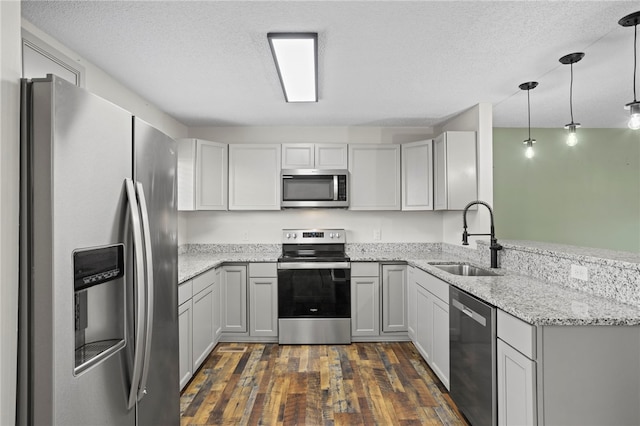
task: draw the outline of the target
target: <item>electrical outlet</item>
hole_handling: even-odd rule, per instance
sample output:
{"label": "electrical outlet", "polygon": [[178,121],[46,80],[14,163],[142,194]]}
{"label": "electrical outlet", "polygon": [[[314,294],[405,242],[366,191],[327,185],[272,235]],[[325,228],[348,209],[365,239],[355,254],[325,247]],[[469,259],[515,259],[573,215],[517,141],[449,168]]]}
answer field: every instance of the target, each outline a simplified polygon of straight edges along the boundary
{"label": "electrical outlet", "polygon": [[373,240],[376,241],[380,241],[381,239],[381,230],[379,229],[374,229],[373,232]]}
{"label": "electrical outlet", "polygon": [[247,231],[243,231],[241,235],[241,238],[243,242],[248,242],[249,238],[249,232]]}
{"label": "electrical outlet", "polygon": [[586,266],[574,265],[573,263],[571,266],[571,278],[573,278],[584,281],[588,281],[588,270]]}

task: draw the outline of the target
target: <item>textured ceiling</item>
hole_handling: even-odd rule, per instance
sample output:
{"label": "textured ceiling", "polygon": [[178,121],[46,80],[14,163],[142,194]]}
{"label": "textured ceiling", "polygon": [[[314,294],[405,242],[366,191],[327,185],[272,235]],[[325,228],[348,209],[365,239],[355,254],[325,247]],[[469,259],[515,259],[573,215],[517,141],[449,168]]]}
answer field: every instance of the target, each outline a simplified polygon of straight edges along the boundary
{"label": "textured ceiling", "polygon": [[[569,66],[559,64],[558,59],[568,53],[582,50],[587,56],[574,66],[574,117],[584,127],[623,128],[629,115],[622,107],[633,100],[633,29],[618,26],[618,19],[640,8],[638,1],[414,1],[305,2],[301,1],[22,1],[23,17],[188,126],[282,125],[313,126],[431,126],[479,102],[493,103],[495,127],[527,127],[526,94],[517,88],[520,83],[536,79],[541,84],[531,92],[531,126],[536,127],[560,127],[569,122]],[[285,104],[265,34],[272,31],[311,31],[319,33],[319,102],[310,104]]]}

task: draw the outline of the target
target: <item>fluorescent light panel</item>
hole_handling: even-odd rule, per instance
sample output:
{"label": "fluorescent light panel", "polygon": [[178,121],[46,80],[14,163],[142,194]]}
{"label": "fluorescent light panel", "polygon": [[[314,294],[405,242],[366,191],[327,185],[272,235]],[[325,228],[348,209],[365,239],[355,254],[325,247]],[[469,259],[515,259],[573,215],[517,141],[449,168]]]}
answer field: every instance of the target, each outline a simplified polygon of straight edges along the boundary
{"label": "fluorescent light panel", "polygon": [[287,102],[317,102],[317,33],[268,33],[268,38],[285,97]]}

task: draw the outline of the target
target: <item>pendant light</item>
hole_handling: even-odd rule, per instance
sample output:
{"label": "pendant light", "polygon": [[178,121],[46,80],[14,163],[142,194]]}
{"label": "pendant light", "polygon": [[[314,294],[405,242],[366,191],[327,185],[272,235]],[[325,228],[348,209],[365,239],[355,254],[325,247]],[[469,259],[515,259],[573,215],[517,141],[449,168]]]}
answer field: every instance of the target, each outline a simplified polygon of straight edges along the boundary
{"label": "pendant light", "polygon": [[640,23],[640,11],[628,15],[619,20],[618,24],[624,27],[634,26],[634,43],[633,47],[634,51],[634,60],[633,83],[634,101],[625,105],[625,109],[630,109],[630,118],[628,123],[628,127],[634,130],[640,129],[640,101],[638,101],[636,93],[637,56],[637,28]]}
{"label": "pendant light", "polygon": [[573,86],[573,64],[579,62],[583,58],[585,54],[581,52],[576,52],[563,56],[558,60],[563,64],[569,64],[571,68],[570,93],[570,105],[571,123],[564,125],[565,129],[568,129],[568,133],[566,143],[569,146],[575,146],[578,141],[576,133],[576,129],[580,127],[580,123],[575,123],[573,116],[572,98]]}
{"label": "pendant light", "polygon": [[538,86],[538,82],[532,82],[521,83],[518,87],[522,90],[527,90],[528,120],[528,139],[524,140],[524,145],[526,145],[525,156],[528,158],[533,158],[534,156],[533,144],[535,144],[536,140],[531,138],[531,131],[530,108],[530,96],[529,92]]}

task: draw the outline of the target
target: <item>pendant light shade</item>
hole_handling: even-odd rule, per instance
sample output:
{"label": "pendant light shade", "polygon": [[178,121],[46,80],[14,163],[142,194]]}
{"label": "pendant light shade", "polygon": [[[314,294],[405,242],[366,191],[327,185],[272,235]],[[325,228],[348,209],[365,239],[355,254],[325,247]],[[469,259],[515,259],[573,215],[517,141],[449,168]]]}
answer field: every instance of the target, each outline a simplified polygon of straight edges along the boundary
{"label": "pendant light shade", "polygon": [[576,130],[580,125],[580,123],[574,123],[573,110],[572,98],[573,88],[573,64],[579,62],[583,58],[585,54],[581,52],[576,52],[563,56],[558,60],[563,64],[569,64],[571,68],[570,93],[570,108],[571,122],[565,125],[565,127],[568,131],[566,142],[567,146],[575,146],[578,141]]}
{"label": "pendant light shade", "polygon": [[634,51],[633,86],[634,100],[631,102],[625,105],[625,108],[630,110],[630,118],[628,123],[628,127],[634,130],[640,129],[640,102],[638,101],[636,89],[637,61],[637,36],[638,24],[640,24],[640,11],[628,15],[619,20],[619,25],[626,27],[634,26],[634,42],[633,47]]}
{"label": "pendant light shade", "polygon": [[530,91],[538,86],[538,82],[527,82],[519,85],[519,89],[527,91],[527,99],[528,121],[528,138],[523,142],[526,147],[525,152],[525,156],[528,158],[533,158],[535,154],[533,147],[537,140],[531,138],[531,131],[530,108]]}
{"label": "pendant light shade", "polygon": [[285,97],[286,102],[317,102],[318,98],[317,91],[318,58],[317,33],[268,33],[267,35]]}

